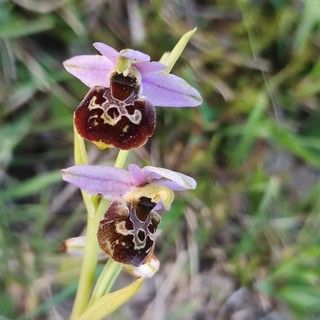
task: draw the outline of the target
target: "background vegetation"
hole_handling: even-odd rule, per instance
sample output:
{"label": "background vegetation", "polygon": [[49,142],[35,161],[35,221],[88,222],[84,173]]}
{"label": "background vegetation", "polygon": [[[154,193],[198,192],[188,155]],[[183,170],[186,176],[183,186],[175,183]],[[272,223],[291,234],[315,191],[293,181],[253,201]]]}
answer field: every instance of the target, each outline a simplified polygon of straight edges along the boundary
{"label": "background vegetation", "polygon": [[[204,100],[203,106],[195,109],[157,109],[158,118],[156,133],[146,146],[132,153],[131,160],[142,165],[151,164],[187,173],[198,179],[198,188],[193,193],[179,194],[171,211],[163,216],[156,251],[161,261],[160,271],[144,284],[142,291],[129,303],[109,319],[238,319],[320,319],[320,186],[319,181],[320,169],[320,39],[319,35],[320,13],[318,0],[299,1],[269,0],[210,1],[110,0],[93,1],[57,0],[0,0],[0,80],[0,319],[68,319],[79,272],[78,260],[62,255],[58,248],[63,239],[81,234],[85,221],[84,210],[79,191],[61,181],[59,170],[73,163],[72,119],[74,110],[87,91],[85,86],[63,70],[62,62],[73,55],[95,53],[91,42],[102,41],[118,49],[132,47],[148,53],[157,61],[164,51],[169,51],[183,33],[197,25],[199,29],[173,71],[201,90]],[[95,163],[113,163],[115,149],[101,155],[91,145],[90,156]]]}

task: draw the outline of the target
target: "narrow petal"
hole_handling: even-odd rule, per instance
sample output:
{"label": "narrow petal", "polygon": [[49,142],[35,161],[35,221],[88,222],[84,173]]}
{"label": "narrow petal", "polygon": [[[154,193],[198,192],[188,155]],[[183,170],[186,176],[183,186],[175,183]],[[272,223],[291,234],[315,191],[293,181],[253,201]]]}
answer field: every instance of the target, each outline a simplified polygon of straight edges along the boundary
{"label": "narrow petal", "polygon": [[77,78],[90,88],[96,86],[110,87],[110,72],[114,65],[110,60],[103,56],[95,55],[82,55],[80,56],[76,56],[70,59],[66,60],[63,64],[66,70]]}
{"label": "narrow petal", "polygon": [[130,174],[131,178],[131,182],[133,186],[137,187],[143,185],[147,182],[146,176],[143,172],[141,168],[134,164],[130,164],[128,167],[128,170]]}
{"label": "narrow petal", "polygon": [[150,56],[142,52],[136,50],[130,49],[125,49],[120,51],[120,55],[129,59],[131,59],[144,62],[149,62],[150,60]]}
{"label": "narrow petal", "polygon": [[110,46],[107,45],[101,42],[95,42],[93,45],[95,49],[99,51],[100,53],[111,61],[114,63],[112,64],[116,64],[118,59],[120,55],[119,52]]}
{"label": "narrow petal", "polygon": [[139,71],[142,74],[140,75],[145,75],[150,73],[163,71],[164,70],[166,69],[166,66],[159,62],[153,61],[151,62],[139,62],[134,65]]}
{"label": "narrow petal", "polygon": [[131,186],[130,181],[130,175],[126,170],[112,167],[105,166],[85,165],[76,165],[62,170],[62,178],[66,181],[75,185],[81,189],[89,193],[94,194],[102,194],[105,198],[109,199],[115,196],[121,196],[131,191],[133,187]]}
{"label": "narrow petal", "polygon": [[158,184],[160,184],[169,188],[172,190],[179,190],[196,189],[196,181],[191,177],[178,172],[173,171],[163,168],[155,167],[151,166],[147,166],[141,169],[146,175],[148,180]]}
{"label": "narrow petal", "polygon": [[155,106],[170,107],[194,107],[199,105],[203,102],[200,93],[196,89],[189,85],[186,81],[181,78],[171,74],[166,74],[159,72],[157,73],[153,73],[142,76],[143,90],[143,95],[147,97],[150,102]]}

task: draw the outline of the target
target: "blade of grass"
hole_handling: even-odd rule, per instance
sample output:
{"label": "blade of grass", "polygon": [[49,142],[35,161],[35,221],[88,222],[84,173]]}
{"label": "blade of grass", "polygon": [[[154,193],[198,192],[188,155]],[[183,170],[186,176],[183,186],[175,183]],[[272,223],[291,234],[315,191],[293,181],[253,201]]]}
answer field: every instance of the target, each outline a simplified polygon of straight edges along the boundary
{"label": "blade of grass", "polygon": [[54,20],[49,17],[42,17],[33,21],[23,21],[17,18],[13,20],[13,18],[10,23],[0,27],[0,38],[7,39],[13,39],[31,35],[51,29],[54,27]]}
{"label": "blade of grass", "polygon": [[27,180],[23,182],[20,182],[12,186],[6,190],[2,192],[2,199],[15,199],[23,197],[29,196],[42,190],[61,180],[61,176],[60,171],[54,170],[55,171],[48,172]]}

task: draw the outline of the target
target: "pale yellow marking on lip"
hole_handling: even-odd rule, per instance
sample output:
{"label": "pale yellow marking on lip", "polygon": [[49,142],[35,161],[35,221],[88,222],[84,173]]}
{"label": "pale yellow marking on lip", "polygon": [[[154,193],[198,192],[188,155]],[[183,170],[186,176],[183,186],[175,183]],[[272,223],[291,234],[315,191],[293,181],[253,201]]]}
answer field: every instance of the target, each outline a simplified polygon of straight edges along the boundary
{"label": "pale yellow marking on lip", "polygon": [[137,187],[135,188],[130,192],[125,195],[124,194],[124,199],[128,202],[135,201],[139,201],[140,197],[145,197],[150,198],[152,202],[157,203],[161,201],[163,201],[164,206],[167,211],[170,207],[174,199],[174,194],[172,190],[167,187],[154,183],[149,183],[142,187]]}
{"label": "pale yellow marking on lip", "polygon": [[116,223],[116,232],[120,234],[125,235],[133,234],[133,230],[128,230],[125,226],[125,221],[121,221],[121,222]]}

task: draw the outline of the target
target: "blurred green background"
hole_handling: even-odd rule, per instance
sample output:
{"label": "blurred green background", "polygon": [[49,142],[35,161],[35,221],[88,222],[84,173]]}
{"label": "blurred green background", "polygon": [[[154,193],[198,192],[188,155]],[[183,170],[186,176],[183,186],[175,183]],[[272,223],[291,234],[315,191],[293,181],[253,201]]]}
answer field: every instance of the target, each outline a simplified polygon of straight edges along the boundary
{"label": "blurred green background", "polygon": [[[320,104],[320,13],[319,0],[297,1],[271,0],[231,1],[189,0],[164,1],[156,0],[103,0],[99,1],[45,0],[0,0],[0,138],[0,319],[68,319],[79,273],[79,261],[60,253],[59,245],[64,239],[81,234],[85,223],[85,214],[79,191],[61,181],[59,169],[73,165],[73,144],[72,119],[74,110],[89,89],[62,69],[62,62],[76,54],[95,54],[92,42],[103,41],[119,50],[128,47],[144,51],[157,61],[165,51],[170,51],[182,34],[195,26],[199,29],[172,71],[199,89],[205,101],[200,108],[182,109],[157,108],[158,121],[155,135],[144,147],[133,152],[130,161],[142,165],[151,164],[183,172],[196,178],[198,186],[194,192],[178,193],[172,210],[163,215],[156,251],[162,265],[155,277],[146,281],[141,292],[109,319],[255,320],[320,319]],[[101,153],[93,146],[88,146],[92,163],[113,163],[116,150]]]}

